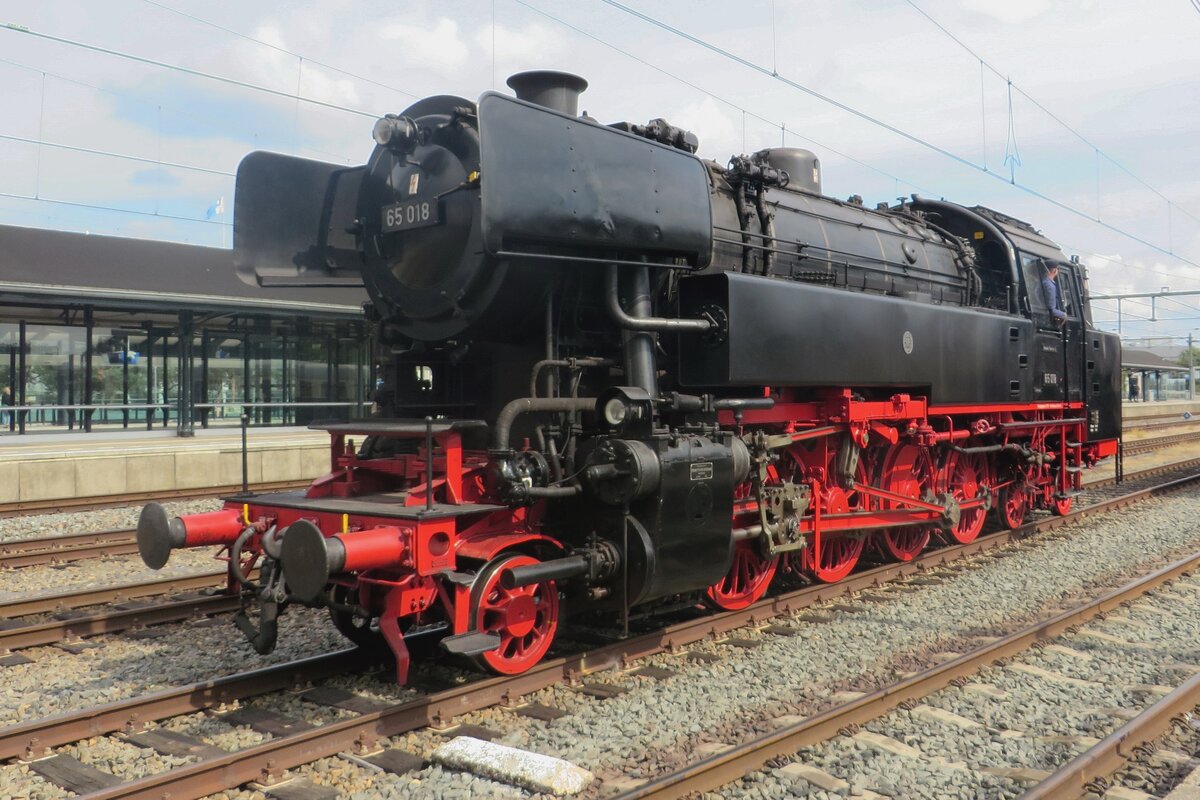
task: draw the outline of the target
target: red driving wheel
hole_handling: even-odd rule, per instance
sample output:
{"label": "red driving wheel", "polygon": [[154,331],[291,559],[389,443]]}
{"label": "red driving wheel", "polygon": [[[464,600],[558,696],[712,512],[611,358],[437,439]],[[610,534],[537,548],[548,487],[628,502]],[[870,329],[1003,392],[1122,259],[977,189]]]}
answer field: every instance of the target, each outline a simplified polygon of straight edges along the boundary
{"label": "red driving wheel", "polygon": [[519,554],[499,555],[476,576],[471,595],[471,616],[477,631],[497,634],[500,638],[500,647],[474,657],[479,666],[496,673],[511,675],[526,671],[540,661],[552,644],[559,623],[559,604],[558,593],[554,580],[506,590],[499,581],[503,570],[540,563],[536,558]]}
{"label": "red driving wheel", "polygon": [[[934,470],[927,449],[911,444],[899,444],[889,449],[880,474],[880,487],[892,493],[919,499],[934,485]],[[899,561],[910,561],[922,552],[929,542],[932,531],[930,525],[912,525],[902,527],[885,529],[879,537],[884,552]],[[882,504],[884,509],[901,509],[905,507],[901,502],[884,500]]]}
{"label": "red driving wheel", "polygon": [[728,573],[719,581],[706,589],[706,599],[712,605],[725,610],[739,610],[753,604],[765,594],[777,570],[780,560],[779,556],[768,557],[761,554],[756,543],[749,541],[737,541],[734,547],[732,564]]}
{"label": "red driving wheel", "polygon": [[[822,534],[819,548],[814,541],[802,551],[805,569],[819,582],[834,583],[845,578],[856,566],[863,550],[865,540],[862,535],[843,534]],[[851,511],[852,496],[839,487],[827,487],[822,494],[822,514],[846,514]]]}
{"label": "red driving wheel", "polygon": [[[992,483],[987,459],[982,454],[964,454],[950,451],[942,468],[939,482],[942,490],[962,504],[980,497]],[[982,506],[962,511],[958,523],[948,532],[950,537],[959,544],[967,544],[975,540],[983,528],[986,517],[986,511]]]}

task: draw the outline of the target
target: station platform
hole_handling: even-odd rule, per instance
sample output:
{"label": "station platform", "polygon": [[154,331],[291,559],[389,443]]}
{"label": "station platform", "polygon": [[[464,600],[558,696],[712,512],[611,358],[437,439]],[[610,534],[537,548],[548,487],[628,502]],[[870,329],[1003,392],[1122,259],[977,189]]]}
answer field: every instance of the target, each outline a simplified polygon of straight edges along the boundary
{"label": "station platform", "polygon": [[1136,420],[1173,414],[1177,414],[1182,418],[1184,413],[1188,412],[1195,416],[1200,416],[1200,399],[1195,400],[1172,400],[1143,402],[1139,401],[1131,402],[1125,400],[1122,404],[1122,418],[1125,423]]}
{"label": "station platform", "polygon": [[[173,430],[147,431],[94,432],[87,434],[32,434],[0,440],[0,503],[19,503],[66,499],[99,498],[149,492],[207,489],[240,485],[242,477],[241,434],[239,427],[197,431],[194,437],[178,437]],[[300,427],[282,428],[250,428],[246,439],[249,484],[310,480],[329,471],[329,434]]]}

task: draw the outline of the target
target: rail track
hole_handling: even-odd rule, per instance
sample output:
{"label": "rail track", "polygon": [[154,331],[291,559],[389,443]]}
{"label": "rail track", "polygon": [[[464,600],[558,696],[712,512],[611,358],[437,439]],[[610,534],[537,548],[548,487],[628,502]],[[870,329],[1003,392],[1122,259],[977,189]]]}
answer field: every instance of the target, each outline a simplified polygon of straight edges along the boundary
{"label": "rail track", "polygon": [[[767,734],[759,736],[618,795],[617,800],[665,800],[718,789],[764,767],[773,759],[790,756],[800,749],[844,735],[898,707],[912,707],[926,697],[972,675],[988,664],[1029,651],[1035,644],[1057,638],[1082,623],[1113,610],[1200,567],[1200,552],[1196,552],[1075,608],[998,639],[953,660],[922,671],[899,682]],[[1200,674],[1196,675],[1137,717],[1027,792],[1023,800],[1064,800],[1086,796],[1098,780],[1124,764],[1126,751],[1157,737],[1170,724],[1173,717],[1200,704]]]}
{"label": "rail track", "polygon": [[1182,444],[1200,441],[1200,432],[1190,432],[1149,439],[1126,441],[1122,443],[1123,454],[1127,456],[1136,455]]}
{"label": "rail track", "polygon": [[[34,566],[56,563],[64,563],[102,557],[137,553],[136,534],[135,529],[115,529],[106,531],[22,539],[0,542],[0,569]],[[1184,468],[1200,463],[1199,458],[1159,466],[1127,475],[1126,482],[1173,469]],[[1142,442],[1125,444],[1126,455],[1152,451],[1164,443],[1177,443],[1174,436],[1146,441],[1144,447]],[[1113,478],[1103,478],[1086,484],[1087,490],[1113,485]],[[273,490],[272,484],[255,487],[259,491]],[[297,488],[305,484],[278,484],[290,488]]]}
{"label": "rail track", "polygon": [[[237,752],[225,752],[173,770],[102,789],[91,797],[200,797],[241,783],[275,779],[283,770],[345,751],[362,753],[373,749],[381,739],[432,725],[445,726],[452,717],[502,703],[515,704],[521,696],[563,682],[578,683],[595,673],[627,667],[631,662],[661,652],[669,652],[750,625],[762,625],[774,617],[793,614],[811,605],[847,595],[961,559],[1096,514],[1117,509],[1162,492],[1193,484],[1200,475],[1191,476],[1109,499],[1064,517],[1043,518],[1015,529],[986,534],[970,544],[941,548],[906,564],[888,564],[854,574],[838,584],[810,586],[764,600],[742,611],[685,620],[661,629],[582,652],[547,660],[520,676],[485,679],[433,692],[413,701],[361,713],[356,716],[286,735]],[[323,658],[348,658],[362,663],[362,656],[336,654],[316,660],[318,672],[308,676],[302,664],[282,665],[270,680],[240,675],[0,730],[0,757],[37,757],[51,747],[77,740],[81,729],[93,737],[129,726],[131,720],[137,725],[269,691],[287,676],[287,682],[316,680],[329,663]]]}
{"label": "rail track", "polygon": [[[150,492],[140,492],[90,497],[11,502],[0,504],[0,518],[16,517],[61,512],[74,512],[135,505],[151,501],[176,501],[205,499],[233,495],[241,492],[241,483],[200,489],[161,490]],[[250,488],[257,492],[279,491],[307,487],[312,481],[306,480],[258,483]]]}
{"label": "rail track", "polygon": [[[225,571],[210,571],[201,573],[112,586],[70,591],[0,602],[0,652],[81,640],[90,637],[231,612],[238,607],[236,599],[222,594],[200,594],[215,590],[225,584]],[[1126,491],[1131,484],[1200,466],[1200,458],[1129,474],[1121,485],[1108,478],[1088,485],[1087,489],[1102,497]],[[1013,531],[1003,531],[982,538],[969,545],[938,549],[911,563],[919,565],[937,564],[978,551],[966,550],[986,541],[1002,544],[1012,541]],[[890,576],[874,569],[862,573],[875,583],[890,580]],[[74,537],[52,537],[47,539],[26,541],[37,544],[33,555],[50,551],[42,549],[55,538],[65,539]],[[21,624],[17,618],[53,613],[55,618]],[[1045,530],[1054,520],[1043,520],[1015,530]],[[160,604],[147,604],[138,601],[172,595],[184,595]],[[91,536],[106,536],[120,531],[79,535],[84,542],[80,547],[91,547],[87,540]],[[815,603],[830,597],[828,587],[822,586],[826,593],[816,595]],[[78,610],[112,604],[119,605],[87,611]],[[832,588],[841,589],[849,584],[843,580]],[[65,548],[60,552],[71,553],[76,548]]]}
{"label": "rail track", "polygon": [[134,601],[150,598],[201,591],[225,585],[227,577],[226,570],[220,570],[132,583],[41,595],[0,602],[0,620],[8,620],[33,615],[58,613],[93,606]]}
{"label": "rail track", "polygon": [[125,555],[137,552],[136,531],[132,529],[117,529],[105,531],[24,539],[0,542],[0,568],[17,568],[55,563],[62,563],[114,555]]}

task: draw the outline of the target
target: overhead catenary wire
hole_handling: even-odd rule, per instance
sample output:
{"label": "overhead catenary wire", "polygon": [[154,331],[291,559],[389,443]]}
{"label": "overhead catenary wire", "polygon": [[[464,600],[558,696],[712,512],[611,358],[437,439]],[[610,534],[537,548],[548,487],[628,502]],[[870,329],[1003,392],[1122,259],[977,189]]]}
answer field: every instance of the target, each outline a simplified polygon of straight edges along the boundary
{"label": "overhead catenary wire", "polygon": [[153,0],[143,0],[143,2],[167,12],[215,29],[245,40],[301,60],[306,63],[330,70],[362,82],[415,99],[421,99],[418,95],[408,91],[321,61],[309,57],[289,49],[219,24],[212,21]]}
{"label": "overhead catenary wire", "polygon": [[[1008,84],[1010,90],[1019,94],[1035,107],[1093,151],[1100,158],[1104,159],[1168,203],[1170,207],[1183,213],[1195,221],[1200,222],[1200,217],[1193,215],[1169,198],[1165,194],[1118,161],[1086,136],[1036,99],[993,65],[921,7],[913,0],[904,0],[907,4],[979,62],[981,66]],[[1191,1],[1200,11],[1200,0]]]}
{"label": "overhead catenary wire", "polygon": [[983,174],[1012,186],[1027,194],[1146,247],[1178,259],[1191,266],[1200,267],[1200,263],[1175,253],[1156,243],[1102,220],[1063,201],[1052,197],[1027,185],[986,169],[979,164],[968,158],[918,136],[862,110],[849,105],[784,75],[775,73],[769,68],[731,52],[695,35],[615,0],[600,0],[605,4],[617,10],[692,43],[721,57],[779,82],[930,151]]}
{"label": "overhead catenary wire", "polygon": [[234,177],[236,173],[226,170],[219,170],[195,165],[173,162],[121,153],[61,143],[6,134],[0,134],[0,140],[4,140],[41,146],[70,151],[173,168],[227,177]]}
{"label": "overhead catenary wire", "polygon": [[[749,117],[776,128],[782,127],[782,123],[768,118],[743,106],[724,96],[654,63],[607,40],[524,0],[514,0],[514,2],[545,18],[659,73],[740,112],[743,117],[742,135],[744,151],[746,138],[745,119]],[[898,187],[902,184],[932,196],[940,193],[924,187],[913,181],[861,160],[818,141],[795,132],[794,126],[789,126],[787,132],[796,138],[807,142],[894,181]],[[1166,275],[1152,267],[1145,267],[1089,253],[1089,257],[1094,257],[1120,264],[1124,267],[1159,275]],[[1087,252],[1087,248],[1073,247],[1076,252]],[[1050,198],[1040,198],[1055,203]],[[1026,190],[1032,193],[1038,195],[1034,190]],[[1175,258],[1181,257],[1170,253]]]}
{"label": "overhead catenary wire", "polygon": [[[158,113],[168,111],[173,115],[204,122],[211,121],[188,109],[169,105],[163,105],[153,101],[149,101],[131,92],[120,91],[83,80],[9,59],[0,57],[0,63],[48,77],[113,97],[127,99],[147,107],[156,109]],[[309,145],[305,150],[349,164],[353,159],[348,159],[345,155],[323,150]]]}
{"label": "overhead catenary wire", "polygon": [[[717,93],[606,40],[524,0],[512,0],[517,4],[572,31],[717,101],[749,117],[781,130],[787,123],[770,119],[741,105],[725,96]],[[892,180],[922,191],[932,193],[929,189],[848,154],[824,143],[795,132],[795,126],[788,126],[787,134]],[[743,149],[745,149],[745,126],[743,122]]]}
{"label": "overhead catenary wire", "polygon": [[131,209],[73,201],[59,200],[51,198],[0,191],[0,197],[23,200],[35,200],[41,202],[59,205],[128,214],[138,215],[177,221],[182,221],[221,226],[232,227],[232,223],[221,220],[200,218]]}
{"label": "overhead catenary wire", "polygon": [[303,96],[289,92],[224,76],[193,69],[152,59],[134,54],[38,31],[11,23],[4,23],[3,29],[70,46],[193,76],[286,99],[293,100],[328,109],[371,118],[379,117],[376,113]]}

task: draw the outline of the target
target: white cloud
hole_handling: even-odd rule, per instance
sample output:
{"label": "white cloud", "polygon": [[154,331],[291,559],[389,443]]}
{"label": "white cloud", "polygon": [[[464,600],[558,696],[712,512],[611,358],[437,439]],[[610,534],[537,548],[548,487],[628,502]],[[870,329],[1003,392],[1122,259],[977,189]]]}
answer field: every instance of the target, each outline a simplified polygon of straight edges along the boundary
{"label": "white cloud", "polygon": [[566,47],[565,38],[561,29],[552,29],[542,23],[536,23],[520,28],[505,25],[497,22],[494,32],[490,24],[480,28],[473,37],[477,50],[491,54],[494,40],[496,62],[513,62],[529,64],[531,59],[545,65],[552,65],[564,55]]}
{"label": "white cloud", "polygon": [[967,8],[983,15],[991,17],[1003,23],[1013,25],[1030,21],[1046,13],[1053,4],[1052,0],[1005,0],[999,3],[992,0],[962,0],[962,5]]}
{"label": "white cloud", "polygon": [[395,43],[395,49],[388,45],[389,52],[397,59],[418,64],[427,63],[437,63],[451,67],[463,64],[469,56],[469,48],[460,36],[458,22],[442,17],[431,26],[419,25],[397,22],[387,23],[378,30],[378,37],[386,42]]}

